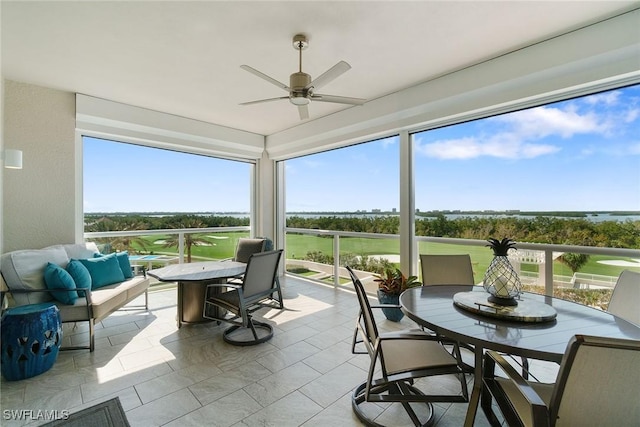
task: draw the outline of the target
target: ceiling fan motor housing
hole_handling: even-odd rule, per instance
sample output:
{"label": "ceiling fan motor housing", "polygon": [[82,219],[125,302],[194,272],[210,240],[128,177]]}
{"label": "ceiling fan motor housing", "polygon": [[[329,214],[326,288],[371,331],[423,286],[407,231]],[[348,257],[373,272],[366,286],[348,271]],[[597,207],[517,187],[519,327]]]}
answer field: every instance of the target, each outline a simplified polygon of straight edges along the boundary
{"label": "ceiling fan motor housing", "polygon": [[309,103],[312,89],[312,87],[305,89],[311,82],[311,77],[309,74],[302,72],[297,72],[290,75],[290,99],[293,104],[298,105],[305,105]]}

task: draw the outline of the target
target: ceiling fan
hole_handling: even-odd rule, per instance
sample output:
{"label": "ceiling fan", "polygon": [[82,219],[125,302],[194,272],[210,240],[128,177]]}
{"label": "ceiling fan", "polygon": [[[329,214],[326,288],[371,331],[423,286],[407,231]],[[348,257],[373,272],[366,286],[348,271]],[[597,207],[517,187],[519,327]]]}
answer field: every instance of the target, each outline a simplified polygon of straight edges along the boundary
{"label": "ceiling fan", "polygon": [[367,101],[364,99],[314,93],[314,91],[332,81],[351,68],[347,62],[341,61],[313,80],[309,74],[302,72],[302,51],[308,47],[309,43],[307,37],[301,33],[293,37],[293,48],[299,51],[299,71],[290,75],[290,82],[288,86],[269,76],[247,65],[241,65],[241,68],[289,92],[288,96],[258,100],[242,103],[239,105],[249,105],[283,99],[289,99],[291,103],[297,106],[301,120],[309,119],[308,105],[311,100],[317,101],[356,105],[361,105]]}

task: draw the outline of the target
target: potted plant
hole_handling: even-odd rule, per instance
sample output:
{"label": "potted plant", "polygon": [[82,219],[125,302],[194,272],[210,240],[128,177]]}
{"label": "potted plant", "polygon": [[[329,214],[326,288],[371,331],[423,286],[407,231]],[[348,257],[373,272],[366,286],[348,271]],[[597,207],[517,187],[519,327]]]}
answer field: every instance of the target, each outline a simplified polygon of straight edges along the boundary
{"label": "potted plant", "polygon": [[[416,276],[405,276],[400,269],[391,267],[384,270],[382,274],[376,276],[374,281],[378,283],[378,287],[377,294],[380,304],[399,306],[399,297],[401,293],[407,289],[423,285]],[[387,319],[395,322],[399,322],[404,317],[404,313],[399,308],[393,307],[382,307],[382,310]]]}

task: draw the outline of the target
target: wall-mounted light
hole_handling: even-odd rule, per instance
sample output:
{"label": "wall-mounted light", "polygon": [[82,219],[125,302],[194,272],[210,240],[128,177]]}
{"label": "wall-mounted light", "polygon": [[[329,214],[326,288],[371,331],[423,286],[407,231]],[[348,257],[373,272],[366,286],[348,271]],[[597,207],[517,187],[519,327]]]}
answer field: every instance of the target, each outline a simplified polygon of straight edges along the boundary
{"label": "wall-mounted light", "polygon": [[13,149],[5,149],[3,152],[4,166],[5,168],[16,169],[22,169],[22,151]]}

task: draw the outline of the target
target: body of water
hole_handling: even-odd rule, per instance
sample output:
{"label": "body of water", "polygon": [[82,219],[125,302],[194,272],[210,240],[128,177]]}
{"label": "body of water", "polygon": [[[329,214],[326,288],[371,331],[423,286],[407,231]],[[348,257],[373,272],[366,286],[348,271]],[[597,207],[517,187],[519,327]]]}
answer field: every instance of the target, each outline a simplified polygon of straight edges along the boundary
{"label": "body of water", "polygon": [[[594,222],[615,221],[619,222],[630,221],[640,221],[640,215],[618,215],[610,213],[586,213],[585,211],[586,216],[566,216],[544,215],[499,214],[459,213],[450,213],[444,214],[445,218],[449,220],[453,220],[466,217],[485,217],[506,218],[510,217],[532,219],[538,216],[548,216],[553,218],[576,219],[585,219]],[[368,212],[354,213],[338,212],[324,213],[320,212],[308,213],[300,212],[302,213],[288,213],[287,218],[293,217],[308,218],[335,217],[366,218],[370,218],[392,216],[398,216],[400,213],[376,213]],[[202,216],[209,216],[213,215],[222,217],[226,216],[234,218],[245,218],[249,217],[249,213],[236,213],[212,212],[210,213],[193,213],[193,215]],[[115,213],[104,213],[110,216],[119,215],[123,216],[130,215],[139,215],[151,217],[161,217],[177,215],[178,213],[166,213],[159,214],[151,213]],[[433,219],[436,217],[431,216],[417,217],[419,219]],[[87,215],[96,215],[96,213],[87,213]],[[179,213],[180,214],[190,214],[188,213]]]}
{"label": "body of water", "polygon": [[[593,222],[616,221],[621,222],[628,221],[640,221],[640,215],[617,215],[609,213],[587,213],[585,217],[575,216],[554,216],[548,215],[553,218],[576,219],[585,219]],[[332,217],[370,218],[382,216],[397,216],[400,214],[388,213],[298,213],[289,213],[286,218],[293,217],[309,218]],[[453,220],[461,218],[470,217],[474,218],[481,217],[508,218],[508,217],[532,219],[538,217],[535,215],[497,214],[464,214],[444,214],[444,217],[449,220]],[[418,219],[435,219],[431,216],[418,217]]]}

